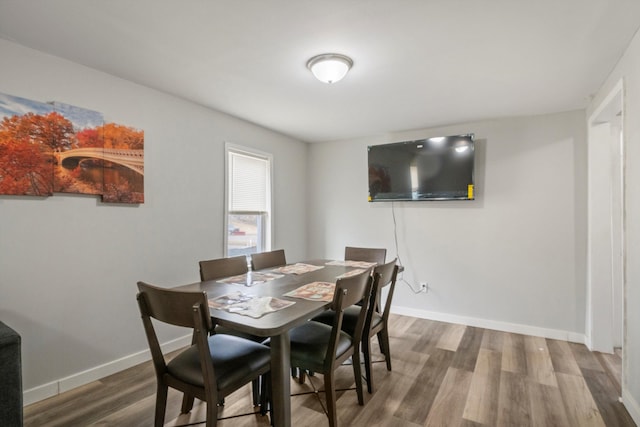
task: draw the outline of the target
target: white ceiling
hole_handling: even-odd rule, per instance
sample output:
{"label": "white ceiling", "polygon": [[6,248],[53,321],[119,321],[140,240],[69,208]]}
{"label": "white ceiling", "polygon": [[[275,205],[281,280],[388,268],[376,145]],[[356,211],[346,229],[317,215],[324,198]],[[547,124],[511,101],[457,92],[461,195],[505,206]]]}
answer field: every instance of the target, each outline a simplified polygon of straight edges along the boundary
{"label": "white ceiling", "polygon": [[[304,141],[315,142],[359,137],[495,117],[549,113],[583,108],[613,68],[640,25],[640,0],[171,0],[0,0],[0,37],[220,110]],[[345,53],[355,61],[351,71],[344,80],[330,86],[316,81],[304,65],[311,56],[329,52]]]}

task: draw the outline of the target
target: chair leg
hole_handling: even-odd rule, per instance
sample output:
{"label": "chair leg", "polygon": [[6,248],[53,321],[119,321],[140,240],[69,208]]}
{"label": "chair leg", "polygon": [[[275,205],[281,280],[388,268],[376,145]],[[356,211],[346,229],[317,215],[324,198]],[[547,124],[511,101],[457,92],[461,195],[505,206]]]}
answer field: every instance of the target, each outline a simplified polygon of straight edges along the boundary
{"label": "chair leg", "polygon": [[364,338],[362,343],[364,356],[365,368],[365,375],[367,383],[367,390],[369,394],[373,393],[374,386],[373,385],[372,367],[371,354],[371,342],[368,337]]}
{"label": "chair leg", "polygon": [[314,376],[314,372],[310,370],[306,370],[295,367],[292,367],[291,370],[292,374],[291,374],[293,378],[298,378],[298,383],[300,384],[304,384],[306,376],[308,375],[310,377]]}
{"label": "chair leg", "polygon": [[216,427],[217,425],[218,406],[215,403],[211,402],[207,402],[206,426],[207,427]]}
{"label": "chair leg", "polygon": [[181,409],[181,413],[185,414],[190,412],[193,407],[194,401],[194,397],[188,394],[189,393],[184,393],[182,403]]}
{"label": "chair leg", "polygon": [[301,369],[297,367],[291,367],[291,374],[292,378],[297,378],[299,383],[302,384],[305,382],[304,370]]}
{"label": "chair leg", "polygon": [[252,391],[253,405],[256,406],[260,405],[260,396],[261,384],[262,380],[260,376],[252,381]]}
{"label": "chair leg", "polygon": [[388,330],[386,327],[378,333],[378,339],[380,344],[386,360],[387,370],[390,371],[392,370],[391,363],[391,359],[389,339]]}
{"label": "chair leg", "polygon": [[386,354],[385,352],[384,343],[382,337],[382,331],[377,333],[379,347],[380,351],[382,354]]}
{"label": "chair leg", "polygon": [[157,387],[156,403],[155,412],[155,421],[154,423],[155,427],[163,427],[165,415],[167,399],[168,389],[167,385],[158,384]]}
{"label": "chair leg", "polygon": [[359,348],[356,348],[352,357],[352,364],[354,372],[354,375],[358,400],[359,405],[364,405],[362,378],[360,358],[360,352]]}
{"label": "chair leg", "polygon": [[273,402],[272,397],[272,382],[271,373],[269,372],[264,374],[261,381],[261,407],[260,412],[263,416],[269,413],[270,425],[273,426],[274,424]]}
{"label": "chair leg", "polygon": [[334,375],[334,371],[325,372],[324,379],[325,393],[327,409],[329,424],[330,427],[337,427],[338,423],[337,419],[336,406],[335,380]]}

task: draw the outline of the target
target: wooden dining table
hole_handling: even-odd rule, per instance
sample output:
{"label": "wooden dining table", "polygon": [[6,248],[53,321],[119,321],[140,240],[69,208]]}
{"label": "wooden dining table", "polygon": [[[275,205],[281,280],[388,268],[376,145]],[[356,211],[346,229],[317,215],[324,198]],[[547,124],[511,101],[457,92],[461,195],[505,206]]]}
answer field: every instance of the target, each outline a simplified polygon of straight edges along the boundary
{"label": "wooden dining table", "polygon": [[[283,295],[303,285],[314,282],[335,282],[337,277],[358,268],[342,265],[327,265],[328,260],[314,260],[300,262],[323,267],[321,269],[301,274],[286,274],[278,278],[249,286],[220,282],[221,279],[206,281],[180,286],[176,289],[205,291],[211,300],[238,291],[258,297],[268,296],[295,302],[296,303],[278,311],[268,313],[259,318],[254,318],[220,309],[211,308],[211,315],[217,324],[257,336],[270,337],[273,415],[275,427],[291,427],[290,374],[291,376],[289,331],[318,314],[330,308],[331,302],[310,300]],[[276,268],[270,268],[260,271],[269,273]]]}

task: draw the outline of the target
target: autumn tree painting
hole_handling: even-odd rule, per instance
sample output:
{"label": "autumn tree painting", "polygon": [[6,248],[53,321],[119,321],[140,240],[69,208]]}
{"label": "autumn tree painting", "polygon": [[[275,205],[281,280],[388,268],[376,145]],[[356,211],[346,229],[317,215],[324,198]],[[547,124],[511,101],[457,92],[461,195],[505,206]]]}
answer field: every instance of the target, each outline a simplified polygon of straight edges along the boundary
{"label": "autumn tree painting", "polygon": [[61,103],[46,104],[0,93],[0,194],[46,196],[59,192],[102,195],[103,201],[119,203],[142,203],[144,199],[144,131],[113,123],[104,123],[101,113]]}
{"label": "autumn tree painting", "polygon": [[45,196],[53,193],[53,151],[69,145],[69,139],[73,132],[72,124],[59,114],[52,112],[43,115],[35,114],[30,112],[21,116],[4,117],[0,123],[0,193],[4,194]]}
{"label": "autumn tree painting", "polygon": [[[103,195],[102,154],[103,143],[99,128],[104,122],[102,114],[98,112],[58,102],[50,103],[56,112],[62,115],[72,123],[73,132],[67,144],[54,150],[54,192]],[[84,153],[93,155],[96,157],[80,157],[75,155],[83,152],[77,151],[85,147],[96,149],[93,153]]]}

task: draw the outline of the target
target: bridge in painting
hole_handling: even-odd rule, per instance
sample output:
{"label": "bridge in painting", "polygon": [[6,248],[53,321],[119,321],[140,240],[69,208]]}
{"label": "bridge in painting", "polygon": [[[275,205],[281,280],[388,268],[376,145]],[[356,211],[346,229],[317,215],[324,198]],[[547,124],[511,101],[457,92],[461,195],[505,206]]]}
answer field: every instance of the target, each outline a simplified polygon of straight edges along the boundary
{"label": "bridge in painting", "polygon": [[74,167],[83,160],[88,159],[99,159],[124,166],[144,176],[144,150],[107,149],[99,148],[79,148],[65,151],[53,153],[58,160],[58,163],[66,167]]}

